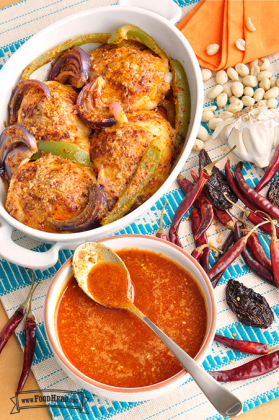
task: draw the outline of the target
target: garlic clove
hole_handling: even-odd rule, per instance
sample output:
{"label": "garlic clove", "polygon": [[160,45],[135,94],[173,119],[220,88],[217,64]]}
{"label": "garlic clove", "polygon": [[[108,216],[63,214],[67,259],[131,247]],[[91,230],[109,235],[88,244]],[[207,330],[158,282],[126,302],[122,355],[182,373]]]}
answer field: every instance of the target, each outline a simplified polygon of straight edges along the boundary
{"label": "garlic clove", "polygon": [[248,152],[252,157],[252,162],[257,166],[262,168],[268,166],[272,148],[272,143],[270,140],[270,130],[259,122],[255,122],[249,121],[246,126],[242,131],[243,141]]}
{"label": "garlic clove", "polygon": [[252,157],[248,152],[245,146],[241,130],[239,130],[235,128],[233,128],[228,139],[228,144],[229,148],[234,148],[232,147],[236,146],[236,148],[234,152],[240,159],[248,161],[251,161]]}

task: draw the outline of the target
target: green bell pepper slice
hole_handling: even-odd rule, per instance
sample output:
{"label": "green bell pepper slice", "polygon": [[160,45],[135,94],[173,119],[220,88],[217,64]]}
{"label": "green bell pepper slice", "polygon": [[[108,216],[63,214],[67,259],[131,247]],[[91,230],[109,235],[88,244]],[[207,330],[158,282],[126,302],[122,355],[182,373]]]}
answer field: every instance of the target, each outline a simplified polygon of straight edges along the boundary
{"label": "green bell pepper slice", "polygon": [[187,77],[184,68],[181,63],[177,60],[170,59],[170,64],[173,78],[172,81],[172,85],[173,93],[175,101],[175,108],[176,112],[175,121],[176,136],[174,144],[173,155],[174,159],[179,155],[182,149],[187,133],[189,127],[191,110],[191,103],[190,92]]}
{"label": "green bell pepper slice", "polygon": [[153,38],[144,31],[138,27],[133,25],[126,25],[121,27],[111,34],[111,35],[107,42],[109,44],[117,44],[124,40],[132,40],[140,42],[146,46],[150,49],[156,54],[160,56],[164,60],[168,60],[166,53],[160,48]]}
{"label": "green bell pepper slice", "polygon": [[132,207],[135,203],[137,199],[143,192],[154,175],[157,169],[163,152],[166,146],[159,140],[155,138],[150,144],[143,156],[132,178],[121,197],[119,198],[114,207],[101,221],[101,225],[106,225],[123,217]]}
{"label": "green bell pepper slice", "polygon": [[39,141],[37,144],[38,151],[36,154],[32,155],[31,160],[36,160],[41,156],[41,152],[51,153],[53,155],[62,157],[62,158],[74,161],[78,164],[90,167],[91,162],[89,156],[79,147],[75,144],[57,141]]}
{"label": "green bell pepper slice", "polygon": [[28,66],[24,69],[21,76],[21,80],[29,78],[32,73],[39,68],[46,64],[50,62],[59,55],[63,52],[74,46],[78,46],[83,45],[89,43],[99,43],[103,44],[107,42],[111,34],[109,33],[93,33],[91,34],[83,35],[73,38],[62,43],[47,52],[43,54],[35,60]]}

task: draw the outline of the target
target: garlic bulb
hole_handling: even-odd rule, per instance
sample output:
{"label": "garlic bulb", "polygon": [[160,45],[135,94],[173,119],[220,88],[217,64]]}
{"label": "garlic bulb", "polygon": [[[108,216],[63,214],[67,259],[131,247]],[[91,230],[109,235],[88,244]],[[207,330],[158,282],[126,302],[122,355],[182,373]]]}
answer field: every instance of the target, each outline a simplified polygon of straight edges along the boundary
{"label": "garlic bulb", "polygon": [[223,121],[222,123],[218,124],[213,134],[213,139],[219,137],[222,141],[227,143],[230,148],[236,145],[237,146],[234,152],[240,159],[247,161],[252,162],[257,166],[262,168],[268,166],[274,154],[275,149],[279,143],[279,116],[270,111],[266,106],[260,107],[256,106],[252,107],[248,107],[234,116]]}

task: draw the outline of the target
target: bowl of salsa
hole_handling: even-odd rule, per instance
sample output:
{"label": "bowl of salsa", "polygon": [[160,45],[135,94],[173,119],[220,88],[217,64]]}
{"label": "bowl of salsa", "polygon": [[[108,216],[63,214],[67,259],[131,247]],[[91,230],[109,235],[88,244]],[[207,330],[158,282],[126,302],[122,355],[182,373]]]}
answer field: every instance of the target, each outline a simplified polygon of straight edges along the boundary
{"label": "bowl of salsa", "polygon": [[[69,259],[61,268],[54,278],[47,294],[45,308],[45,324],[47,336],[55,357],[62,368],[77,384],[93,393],[114,400],[134,402],[156,398],[174,389],[186,381],[189,375],[160,339],[145,325],[131,313],[126,310],[108,308],[98,304],[88,297],[78,285],[72,270],[72,259]],[[209,350],[216,330],[216,303],[211,283],[202,268],[187,252],[173,244],[154,237],[138,235],[124,235],[109,238],[99,241],[116,252],[124,262],[130,273],[134,291],[134,303],[141,311],[201,365]]]}

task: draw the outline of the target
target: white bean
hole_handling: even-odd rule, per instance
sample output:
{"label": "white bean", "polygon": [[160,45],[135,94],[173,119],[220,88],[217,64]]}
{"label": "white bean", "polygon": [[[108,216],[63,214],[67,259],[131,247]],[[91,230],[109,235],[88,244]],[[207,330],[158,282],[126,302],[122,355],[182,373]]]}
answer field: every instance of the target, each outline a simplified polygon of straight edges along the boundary
{"label": "white bean", "polygon": [[242,63],[238,63],[237,65],[236,63],[235,69],[241,77],[243,77],[249,74],[249,70],[247,66],[246,65]]}
{"label": "white bean", "polygon": [[252,75],[247,75],[249,76],[245,76],[242,81],[243,85],[250,87],[252,87],[252,88],[257,86],[258,82],[256,77]]}
{"label": "white bean", "polygon": [[276,77],[272,76],[270,79],[270,84],[271,88],[275,86],[276,84],[276,79],[277,81]]}
{"label": "white bean", "polygon": [[227,94],[228,98],[232,96],[232,93],[230,85],[226,84],[224,84],[223,87],[223,92]]}
{"label": "white bean", "polygon": [[270,65],[270,63],[268,59],[267,58],[263,58],[261,59],[260,60],[260,64],[259,62],[260,67],[260,71],[264,71],[268,70],[268,69]]}
{"label": "white bean", "polygon": [[221,85],[223,85],[228,81],[228,77],[226,72],[223,70],[216,72],[216,82]]}
{"label": "white bean", "polygon": [[267,100],[260,100],[259,102],[258,100],[258,105],[261,106],[266,106],[267,104]]}
{"label": "white bean", "polygon": [[276,82],[276,86],[279,87],[279,79],[277,79]]}
{"label": "white bean", "polygon": [[213,105],[207,107],[206,108],[205,106],[204,111],[215,111],[217,108],[217,106]]}
{"label": "white bean", "polygon": [[207,130],[206,129],[206,128],[201,125],[200,125],[197,136],[198,139],[204,141],[202,142],[206,142],[209,138],[210,136]]}
{"label": "white bean", "polygon": [[221,113],[220,113],[219,117],[223,120],[225,120],[232,117],[233,115],[233,113],[231,112],[225,111]]}
{"label": "white bean", "polygon": [[265,78],[271,79],[270,78],[272,77],[272,73],[269,71],[262,71],[258,74],[257,78],[259,82],[263,80]]}
{"label": "white bean", "polygon": [[227,74],[229,78],[230,79],[234,81],[235,81],[239,79],[239,76],[236,70],[230,67],[230,68],[227,69]]}
{"label": "white bean", "polygon": [[259,60],[257,59],[255,60],[254,60],[249,63],[250,69],[255,65],[258,66],[258,64]]}
{"label": "white bean", "polygon": [[225,106],[227,102],[228,98],[227,94],[223,92],[222,94],[221,92],[221,94],[217,96],[216,101],[219,108],[221,108],[225,107]]}
{"label": "white bean", "polygon": [[252,87],[247,86],[247,87],[244,88],[244,92],[243,92],[245,96],[248,96],[253,97],[254,93],[254,91]]}
{"label": "white bean", "polygon": [[266,91],[270,89],[270,80],[268,78],[264,78],[260,81],[259,86],[259,87],[264,89]]}
{"label": "white bean", "polygon": [[264,89],[260,88],[259,88],[255,90],[254,93],[253,97],[257,103],[258,102],[261,101],[263,98],[265,93]]}
{"label": "white bean", "polygon": [[227,107],[227,111],[230,112],[235,113],[241,111],[243,107],[243,102],[240,100],[238,99],[232,103]]}
{"label": "white bean", "polygon": [[268,99],[266,104],[268,107],[269,108],[276,108],[278,104],[277,98],[276,100],[273,96],[272,98]]}
{"label": "white bean", "polygon": [[243,95],[244,86],[243,85],[241,82],[235,82],[231,85],[231,89],[234,96],[239,97]]}
{"label": "white bean", "polygon": [[201,121],[203,122],[207,122],[214,117],[214,115],[212,111],[203,111],[202,116],[202,117]]}
{"label": "white bean", "polygon": [[243,96],[241,99],[243,103],[244,106],[248,106],[249,107],[254,105],[255,101],[255,99],[249,96]]}
{"label": "white bean", "polygon": [[208,69],[202,69],[201,72],[203,81],[205,82],[205,81],[209,80],[212,75],[212,72]]}
{"label": "white bean", "polygon": [[207,54],[211,56],[216,54],[219,50],[220,46],[219,44],[211,44],[207,46],[206,50]]}
{"label": "white bean", "polygon": [[250,71],[251,75],[257,77],[260,72],[260,70],[259,66],[256,65],[252,66],[252,67]]}
{"label": "white bean", "polygon": [[268,99],[267,100],[272,98],[276,98],[279,94],[279,87],[275,86],[273,87],[267,91],[264,95],[264,99]]}
{"label": "white bean", "polygon": [[218,95],[223,92],[223,86],[221,85],[217,85],[213,87],[209,90],[207,97],[208,96],[209,99],[213,99],[217,98]]}
{"label": "white bean", "polygon": [[223,122],[223,119],[219,118],[212,118],[208,123],[208,125],[211,130],[215,130],[216,126],[220,123]]}
{"label": "white bean", "polygon": [[192,148],[193,151],[199,151],[203,149],[204,149],[204,142],[198,139],[196,139]]}
{"label": "white bean", "polygon": [[236,96],[231,96],[229,99],[230,104],[234,102],[240,98],[234,97]]}

